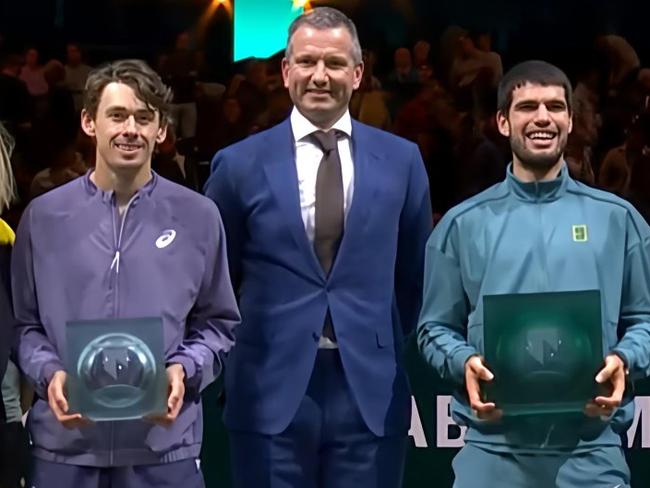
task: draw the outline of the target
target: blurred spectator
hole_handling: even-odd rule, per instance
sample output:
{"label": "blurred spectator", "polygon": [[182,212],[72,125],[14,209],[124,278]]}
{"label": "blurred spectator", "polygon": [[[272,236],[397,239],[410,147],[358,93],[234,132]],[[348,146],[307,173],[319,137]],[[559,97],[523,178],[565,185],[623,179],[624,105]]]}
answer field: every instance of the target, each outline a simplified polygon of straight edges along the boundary
{"label": "blurred spectator", "polygon": [[593,146],[596,144],[601,121],[599,110],[598,73],[596,69],[592,67],[588,67],[586,71],[579,76],[573,94],[573,130],[570,136],[586,145]]}
{"label": "blurred spectator", "polygon": [[350,104],[350,113],[352,117],[363,123],[385,130],[389,130],[391,126],[391,117],[386,102],[386,93],[382,90],[381,82],[374,76],[374,69],[376,62],[376,57],[375,53],[369,50],[364,50],[362,55],[364,63],[364,70],[359,88],[353,94]]}
{"label": "blurred spectator", "polygon": [[600,187],[605,190],[616,194],[621,197],[625,198],[628,196],[631,173],[630,167],[628,165],[626,157],[626,147],[624,143],[623,145],[613,148],[608,152],[600,166],[597,183]]}
{"label": "blurred spectator", "polygon": [[434,77],[434,73],[432,65],[427,63],[428,64],[421,64],[417,66],[418,74],[418,82],[422,85],[432,81]]}
{"label": "blurred spectator", "polygon": [[27,475],[29,457],[29,440],[27,432],[22,423],[23,410],[21,394],[23,390],[20,371],[13,362],[9,360],[2,384],[2,399],[4,403],[6,422],[0,426],[0,488],[21,488]]}
{"label": "blurred spectator", "polygon": [[497,146],[493,143],[479,130],[479,126],[471,114],[461,114],[457,120],[456,125],[451,132],[454,138],[454,150],[457,167],[456,175],[458,182],[458,186],[456,190],[456,198],[457,204],[474,195],[503,180],[506,172],[507,160]]}
{"label": "blurred spectator", "polygon": [[179,138],[192,138],[196,135],[197,117],[197,83],[199,74],[202,69],[203,58],[201,53],[190,47],[190,36],[186,31],[177,36],[173,50],[161,59],[159,71],[166,84],[172,89],[174,97],[171,106],[171,113],[175,131]]}
{"label": "blurred spectator", "polygon": [[569,173],[573,179],[580,181],[590,186],[595,186],[595,176],[591,161],[591,147],[584,145],[572,145],[568,144],[565,150],[565,161],[567,162]]}
{"label": "blurred spectator", "polygon": [[44,76],[49,86],[45,114],[40,118],[35,120],[33,129],[30,138],[32,142],[29,146],[28,157],[30,175],[29,186],[20,189],[22,193],[32,197],[68,180],[73,177],[68,168],[76,168],[78,163],[77,156],[75,152],[75,144],[79,130],[79,118],[75,109],[73,96],[61,83],[65,76],[65,69],[61,62],[52,59],[44,66]]}
{"label": "blurred spectator", "polygon": [[599,175],[599,185],[606,190],[616,193],[630,201],[644,217],[650,223],[650,161],[650,112],[642,112],[634,118],[627,132],[626,140],[624,144],[609,151],[602,164]]}
{"label": "blurred spectator", "polygon": [[595,41],[595,52],[600,70],[600,110],[602,121],[598,146],[595,153],[599,156],[604,154],[613,147],[621,145],[625,140],[625,130],[630,122],[641,109],[648,91],[645,87],[639,57],[634,49],[627,40],[617,34],[598,36]]}
{"label": "blurred spectator", "polygon": [[392,131],[415,142],[418,146],[422,155],[429,178],[431,199],[434,212],[441,214],[449,208],[454,201],[455,197],[454,192],[457,187],[456,178],[456,162],[454,158],[454,140],[453,132],[459,116],[452,99],[440,84],[436,80],[423,84],[416,96],[404,105],[397,117]]}
{"label": "blurred spectator", "polygon": [[365,48],[362,52],[362,59],[364,63],[364,69],[360,89],[363,89],[367,91],[378,90],[382,90],[382,85],[376,74],[377,54],[373,51]]}
{"label": "blurred spectator", "polygon": [[394,66],[388,77],[388,84],[391,89],[398,89],[411,84],[417,83],[418,79],[417,70],[414,68],[411,53],[407,48],[402,47],[395,50],[394,55]]}
{"label": "blurred spectator", "polygon": [[640,60],[634,48],[630,45],[628,41],[619,35],[609,34],[596,37],[595,46],[597,51],[603,58],[607,71],[607,85],[611,88],[616,88],[620,84],[640,67]]}
{"label": "blurred spectator", "polygon": [[80,112],[83,106],[83,94],[87,77],[92,68],[83,62],[83,58],[81,50],[78,44],[74,43],[68,43],[66,47],[66,62],[64,67],[65,71],[65,75],[62,83],[65,88],[72,94],[75,111]]}
{"label": "blurred spectator", "polygon": [[458,25],[453,25],[446,28],[441,35],[440,40],[439,58],[436,64],[438,68],[438,76],[440,81],[444,84],[445,88],[449,88],[450,75],[452,66],[458,54],[460,47],[459,39],[467,34],[467,31]]}
{"label": "blurred spectator", "polygon": [[389,74],[384,85],[390,96],[387,102],[390,116],[394,119],[402,106],[416,94],[419,88],[419,84],[418,71],[413,65],[411,52],[406,48],[402,47],[395,50],[393,59],[394,63],[393,69]]}
{"label": "blurred spectator", "polygon": [[470,36],[468,32],[458,38],[458,49],[451,67],[450,78],[449,82],[453,93],[462,108],[466,109],[477,103],[478,98],[482,98],[481,94],[496,87],[503,74],[502,62],[499,54],[491,51],[485,51],[478,48],[476,44],[476,38],[480,39],[483,47],[490,50],[487,34],[481,33],[474,37]]}
{"label": "blurred spectator", "polygon": [[20,72],[20,79],[26,84],[29,94],[33,97],[38,97],[47,94],[48,90],[48,85],[45,79],[42,67],[39,62],[39,53],[37,49],[33,48],[29,48],[25,54],[25,63]]}
{"label": "blurred spectator", "polygon": [[433,131],[433,123],[432,104],[439,92],[440,88],[435,82],[423,84],[416,96],[402,107],[397,116],[393,128],[393,132],[398,135],[414,142],[418,141],[420,134]]}
{"label": "blurred spectator", "polygon": [[178,153],[176,143],[176,137],[173,129],[168,128],[165,140],[161,143],[156,145],[155,151],[152,160],[152,169],[161,176],[181,185],[186,185],[185,157]]}
{"label": "blurred spectator", "polygon": [[84,174],[87,168],[84,165],[80,155],[75,149],[73,144],[69,144],[58,151],[51,160],[49,166],[35,175],[30,187],[30,198],[34,198],[52,189],[62,185]]}
{"label": "blurred spectator", "polygon": [[[27,130],[31,127],[32,111],[32,106],[31,101],[27,87],[23,81],[19,79],[19,75],[21,67],[21,60],[20,56],[14,54],[10,54],[0,61],[0,122],[4,123],[7,128],[16,138],[20,139],[22,132]],[[20,144],[20,140],[16,141]]]}
{"label": "blurred spectator", "polygon": [[599,140],[599,132],[601,124],[601,120],[598,110],[598,79],[597,70],[588,65],[586,70],[580,74],[574,91],[573,102],[573,129],[569,135],[565,152],[565,156],[571,176],[575,179],[591,186],[595,185],[595,175],[598,171],[598,164],[593,161],[597,158],[595,150]]}
{"label": "blurred spectator", "polygon": [[247,124],[253,124],[257,122],[262,114],[268,109],[269,95],[269,89],[267,73],[267,64],[265,60],[261,59],[251,59],[246,63],[245,75],[239,82],[234,93],[241,107],[243,118]]}
{"label": "blurred spectator", "polygon": [[242,109],[236,97],[230,96],[222,100],[220,105],[213,111],[209,113],[205,112],[206,120],[198,127],[202,130],[197,133],[196,143],[199,159],[206,160],[210,160],[218,150],[242,139],[249,134],[249,126],[244,120]]}
{"label": "blurred spectator", "polygon": [[288,92],[284,87],[280,87],[268,94],[267,101],[267,109],[259,116],[252,129],[252,132],[256,132],[274,126],[281,122],[289,116],[293,105]]}
{"label": "blurred spectator", "polygon": [[430,54],[430,50],[431,46],[428,42],[423,40],[418,40],[415,44],[413,48],[413,63],[415,66],[430,65],[431,63]]}

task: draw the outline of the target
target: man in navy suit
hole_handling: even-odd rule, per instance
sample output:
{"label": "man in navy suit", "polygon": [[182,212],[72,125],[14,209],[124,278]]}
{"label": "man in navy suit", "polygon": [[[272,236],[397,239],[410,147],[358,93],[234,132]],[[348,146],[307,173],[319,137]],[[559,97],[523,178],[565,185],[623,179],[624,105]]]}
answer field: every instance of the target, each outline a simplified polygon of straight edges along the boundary
{"label": "man in navy suit", "polygon": [[354,89],[358,88],[364,70],[355,24],[338,10],[321,6],[296,19],[290,27],[286,56],[282,63],[283,79],[295,106],[289,119],[270,129],[220,151],[212,161],[212,173],[206,185],[206,194],[218,204],[226,230],[232,279],[238,295],[242,320],[235,345],[226,364],[226,399],[225,422],[230,434],[234,486],[238,488],[270,488],[401,487],[411,401],[402,361],[404,338],[414,327],[420,309],[424,247],[432,225],[427,175],[417,146],[402,139],[351,120],[347,107]]}

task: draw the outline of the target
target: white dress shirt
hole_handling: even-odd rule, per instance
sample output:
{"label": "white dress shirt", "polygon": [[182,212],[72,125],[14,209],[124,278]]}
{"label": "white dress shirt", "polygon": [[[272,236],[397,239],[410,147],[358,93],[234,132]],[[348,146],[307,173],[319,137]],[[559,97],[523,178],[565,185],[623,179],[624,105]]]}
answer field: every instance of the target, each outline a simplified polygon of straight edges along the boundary
{"label": "white dress shirt", "polygon": [[[309,241],[313,243],[315,226],[315,194],[317,174],[320,162],[323,156],[323,151],[311,139],[309,135],[316,131],[321,130],[308,120],[294,107],[290,119],[294,138],[301,213]],[[338,147],[341,164],[341,170],[343,186],[344,204],[344,216],[346,218],[353,198],[354,172],[351,145],[352,124],[350,115],[348,111],[331,127],[346,135],[338,138]]]}
{"label": "white dress shirt", "polygon": [[[309,137],[313,132],[321,130],[307,119],[294,107],[291,114],[290,119],[294,138],[297,174],[298,179],[301,213],[309,241],[313,244],[315,231],[315,193],[318,168],[323,155],[321,148]],[[344,225],[352,201],[354,180],[354,169],[352,157],[352,145],[351,141],[352,127],[350,114],[347,110],[345,114],[331,127],[346,135],[339,136],[338,143],[339,159],[340,157],[344,200]],[[326,337],[321,336],[319,342],[319,348],[326,349],[337,349],[337,344]]]}

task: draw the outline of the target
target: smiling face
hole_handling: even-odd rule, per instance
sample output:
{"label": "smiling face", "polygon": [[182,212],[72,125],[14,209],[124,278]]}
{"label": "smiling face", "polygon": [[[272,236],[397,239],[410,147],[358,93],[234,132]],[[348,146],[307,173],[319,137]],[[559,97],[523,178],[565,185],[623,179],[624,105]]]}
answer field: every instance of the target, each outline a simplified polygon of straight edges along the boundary
{"label": "smiling face", "polygon": [[508,113],[498,112],[497,117],[498,128],[501,134],[509,138],[510,143],[513,154],[513,166],[534,172],[544,172],[562,164],[563,155],[567,142],[568,135],[572,129],[572,121],[567,102],[564,87],[555,85],[545,86],[527,83],[513,90],[511,104]]}
{"label": "smiling face", "polygon": [[131,87],[123,83],[111,82],[103,89],[94,119],[85,109],[82,114],[82,127],[84,132],[96,140],[96,171],[126,172],[150,171],[151,159],[155,144],[164,141],[166,134],[166,126],[161,126],[159,113],[150,109],[136,94]]}
{"label": "smiling face", "polygon": [[288,90],[293,103],[302,114],[315,125],[324,128],[329,128],[345,113],[354,90],[358,88],[363,74],[363,63],[355,64],[352,54],[353,44],[349,31],[344,27],[317,29],[305,24],[297,29],[290,40],[291,44],[290,57],[282,60],[282,68],[284,84]]}

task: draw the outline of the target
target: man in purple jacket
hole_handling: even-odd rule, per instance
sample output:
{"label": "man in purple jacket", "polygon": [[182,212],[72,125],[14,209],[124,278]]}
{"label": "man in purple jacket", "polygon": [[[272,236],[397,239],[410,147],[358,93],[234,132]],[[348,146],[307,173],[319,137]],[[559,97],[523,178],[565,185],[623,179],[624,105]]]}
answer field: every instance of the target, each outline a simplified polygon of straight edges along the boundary
{"label": "man in purple jacket", "polygon": [[[34,385],[38,397],[29,415],[28,425],[33,443],[34,471],[29,487],[122,488],[203,487],[203,480],[197,461],[203,436],[200,391],[217,377],[221,370],[221,356],[234,345],[233,330],[240,320],[228,272],[224,233],[218,209],[210,200],[156,175],[150,170],[153,147],[165,139],[171,92],[145,63],[133,59],[111,63],[92,72],[87,81],[81,128],[96,141],[96,170],[34,200],[25,211],[19,227],[12,262],[14,306],[18,324],[16,353],[20,367]],[[76,320],[148,317],[162,317],[169,390],[167,414],[153,419],[94,423],[69,409],[65,391],[66,322]]]}

